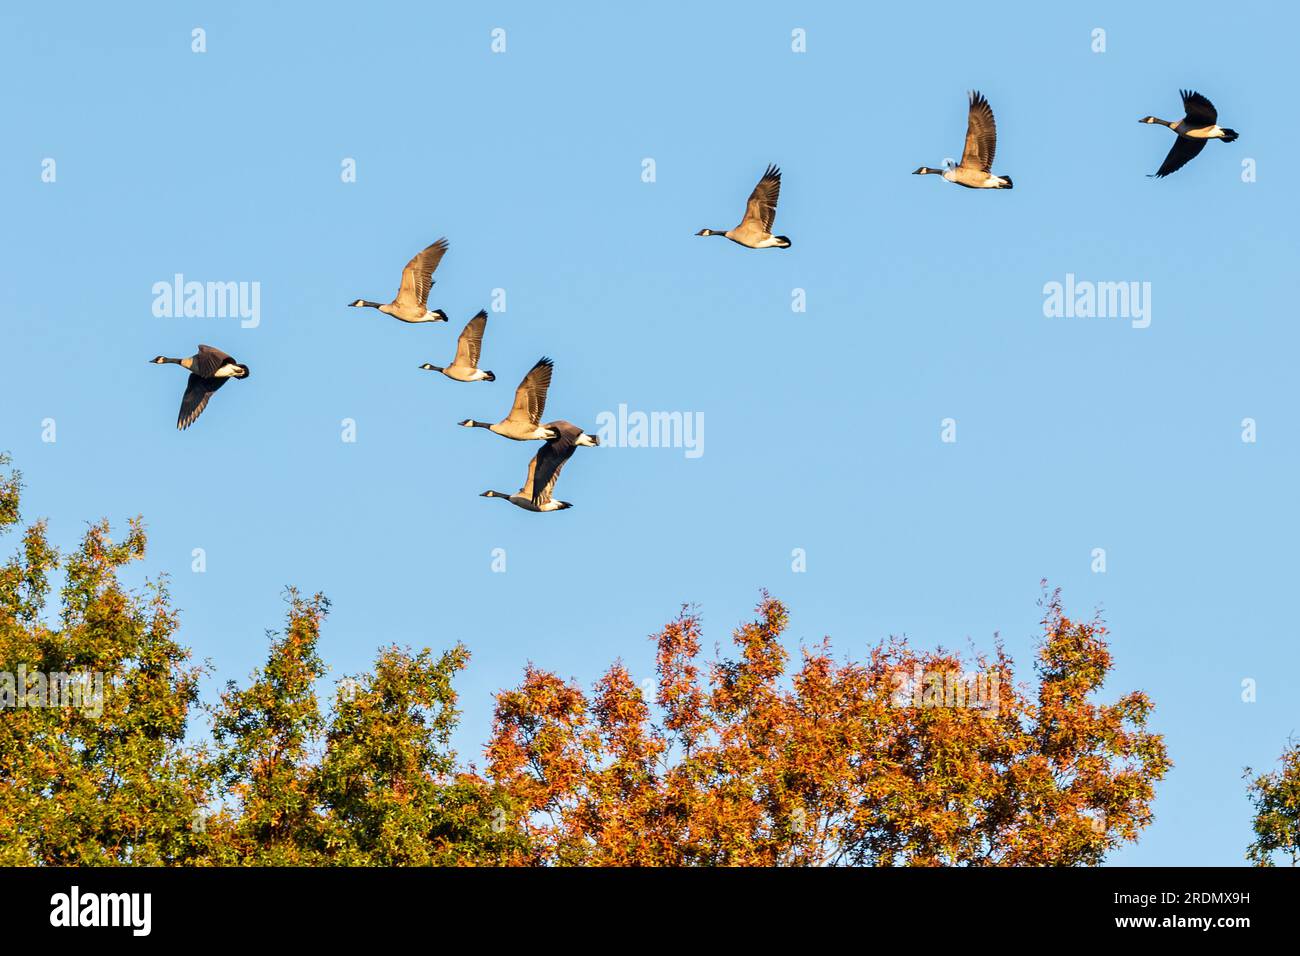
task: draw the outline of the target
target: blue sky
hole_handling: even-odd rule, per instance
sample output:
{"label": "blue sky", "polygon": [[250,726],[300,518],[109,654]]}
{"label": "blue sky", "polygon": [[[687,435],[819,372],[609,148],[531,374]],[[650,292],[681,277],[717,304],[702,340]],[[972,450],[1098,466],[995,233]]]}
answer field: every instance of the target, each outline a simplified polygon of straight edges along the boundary
{"label": "blue sky", "polygon": [[[1300,659],[1291,611],[1297,535],[1293,185],[1283,164],[1296,152],[1287,87],[1276,80],[1298,25],[1293,7],[1267,4],[1233,15],[1208,4],[1001,8],[1009,15],[962,23],[920,6],[790,8],[782,3],[555,9],[523,3],[482,7],[155,3],[60,12],[8,4],[0,15],[4,270],[0,272],[0,442],[27,477],[25,517],[49,516],[54,539],[72,547],[89,519],[146,516],[151,548],[142,575],[169,574],[186,642],[218,669],[209,694],[261,663],[289,583],[334,601],[321,649],[336,677],[365,668],[381,643],[471,647],[458,749],[478,760],[495,690],[516,683],[527,660],[588,684],[616,657],[639,679],[653,675],[652,633],[688,601],[701,606],[709,639],[724,643],[766,587],[792,607],[789,648],[831,635],[839,652],[857,657],[892,632],[923,646],[990,647],[997,631],[1027,675],[1037,634],[1039,578],[1060,586],[1074,616],[1104,609],[1117,665],[1104,693],[1147,690],[1176,767],[1159,787],[1155,825],[1111,863],[1238,865],[1251,835],[1242,766],[1270,767],[1299,723]],[[534,448],[453,424],[503,416],[518,378],[543,353],[557,363],[546,414],[588,426],[617,407],[704,414],[705,449],[583,448],[558,484],[573,510],[536,516],[477,494],[518,488]],[[987,95],[1000,125],[996,171],[1014,177],[1014,191],[975,192],[909,172],[960,154],[968,88]],[[1043,316],[1043,286],[1070,273],[1082,280],[1151,282],[1151,323]],[[1135,121],[1148,113],[1178,119],[1180,86],[1200,89],[1238,133],[1163,182],[1151,179],[1174,138]],[[191,280],[260,282],[261,322],[153,316],[153,283]],[[451,325],[409,326],[345,302],[391,298],[406,258],[442,234],[452,241],[429,302],[450,312]],[[188,355],[204,341],[250,365],[250,379],[226,385],[189,432],[173,428],[185,374],[147,359]],[[776,230],[794,240],[788,251],[752,252],[694,231],[733,225],[767,162],[785,170]],[[451,359],[456,333],[503,288],[507,310],[491,314],[482,357],[496,384],[458,384],[416,368]],[[792,29],[806,29],[807,53],[791,52]],[[957,442],[940,441],[942,419],[956,419]],[[791,572],[792,549],[806,549],[807,572]],[[1107,572],[1092,573],[1092,549],[1106,549]],[[1241,702],[1245,678],[1258,681],[1258,702]],[[202,547],[208,571],[191,573],[191,550]],[[191,52],[193,28],[206,30],[206,53]],[[494,548],[506,549],[507,572],[491,571]],[[342,419],[356,420],[357,441],[341,441]],[[505,29],[506,52],[491,52],[492,29]],[[357,182],[340,181],[344,159],[356,160]],[[1241,441],[1245,417],[1257,421],[1257,442]],[[791,311],[794,288],[806,290],[807,312]],[[56,182],[41,182],[43,159],[56,160]],[[1095,27],[1106,29],[1106,52],[1091,52]]]}

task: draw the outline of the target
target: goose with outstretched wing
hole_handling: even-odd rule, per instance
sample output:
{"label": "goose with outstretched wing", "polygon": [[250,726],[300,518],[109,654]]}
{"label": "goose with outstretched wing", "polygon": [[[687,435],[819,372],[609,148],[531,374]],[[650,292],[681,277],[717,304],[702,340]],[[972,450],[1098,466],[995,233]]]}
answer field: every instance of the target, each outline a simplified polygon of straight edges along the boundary
{"label": "goose with outstretched wing", "polygon": [[249,377],[248,366],[237,362],[225,352],[207,345],[200,344],[195,355],[185,358],[171,358],[160,355],[149,361],[153,364],[177,364],[190,372],[177,420],[177,428],[182,431],[193,424],[206,408],[211,397],[229,378],[241,379]]}

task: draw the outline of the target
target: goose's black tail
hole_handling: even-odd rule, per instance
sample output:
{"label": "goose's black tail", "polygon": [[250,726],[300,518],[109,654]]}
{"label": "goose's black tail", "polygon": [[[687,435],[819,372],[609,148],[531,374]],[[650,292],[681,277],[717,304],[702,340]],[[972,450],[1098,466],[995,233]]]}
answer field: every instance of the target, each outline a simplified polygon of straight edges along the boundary
{"label": "goose's black tail", "polygon": [[1233,142],[1238,138],[1238,134],[1235,130],[1229,129],[1222,129],[1223,134],[1222,139],[1226,142]]}

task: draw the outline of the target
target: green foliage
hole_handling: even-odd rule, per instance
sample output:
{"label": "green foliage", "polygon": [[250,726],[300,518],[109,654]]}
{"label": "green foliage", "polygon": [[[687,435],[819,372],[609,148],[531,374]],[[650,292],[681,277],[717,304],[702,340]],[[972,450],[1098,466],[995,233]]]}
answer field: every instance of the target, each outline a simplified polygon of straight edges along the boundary
{"label": "green foliage", "polygon": [[[8,837],[0,846],[0,864],[162,864],[184,862],[194,854],[190,825],[194,808],[207,799],[210,777],[203,753],[183,746],[189,709],[197,702],[201,669],[188,665],[189,652],[173,639],[178,623],[162,583],[149,587],[143,597],[126,593],[117,582],[117,569],[144,556],[145,536],[139,520],[131,522],[124,542],[114,542],[105,523],[89,527],[78,550],[65,559],[48,542],[41,521],[26,529],[21,548],[0,574],[0,704],[0,827]],[[0,483],[0,529],[19,523],[19,477],[11,472]],[[59,627],[48,627],[40,618],[50,591],[49,576],[62,565],[65,572]],[[75,680],[88,675],[88,685],[78,689]]]}
{"label": "green foliage", "polygon": [[[458,768],[448,744],[458,716],[452,680],[470,656],[460,644],[440,657],[392,647],[382,650],[373,672],[349,680],[331,716],[322,715],[315,688],[327,670],[316,649],[329,602],[289,589],[286,630],[272,640],[266,663],[244,687],[230,683],[212,713],[213,747],[185,743],[205,669],[189,665],[190,652],[174,639],[179,623],[163,581],[147,584],[141,596],[123,590],[116,573],[145,554],[146,534],[137,518],[119,543],[104,521],[89,528],[76,552],[65,557],[49,544],[43,521],[28,527],[17,554],[0,569],[0,675],[0,704],[0,831],[0,865],[65,864],[318,865],[426,865],[491,863],[520,852],[522,836],[504,825],[513,808],[502,789]],[[0,534],[20,523],[21,478],[0,455]],[[100,675],[104,694],[74,698],[46,692],[58,674]],[[64,571],[58,627],[43,623],[52,573]],[[30,691],[37,674],[47,689]]]}
{"label": "green foliage", "polygon": [[320,795],[340,836],[331,848],[348,863],[365,862],[381,865],[433,865],[493,862],[519,845],[523,837],[503,827],[511,805],[501,790],[486,787],[470,775],[457,773],[457,760],[448,743],[459,717],[452,679],[468,662],[469,652],[460,644],[435,660],[427,649],[415,655],[392,646],[381,653],[373,674],[341,682],[320,774]]}
{"label": "green foliage", "polygon": [[[1279,769],[1259,776],[1249,783],[1248,790],[1255,812],[1253,825],[1256,838],[1248,847],[1247,858],[1257,866],[1266,867],[1275,865],[1274,857],[1278,855],[1289,857],[1290,865],[1295,866],[1300,862],[1300,741],[1291,740],[1282,755]],[[1249,778],[1251,772],[1248,767],[1245,775]]]}
{"label": "green foliage", "polygon": [[289,610],[285,635],[272,642],[268,661],[245,690],[229,683],[214,717],[214,733],[219,750],[216,762],[225,792],[236,801],[238,813],[232,821],[209,821],[221,838],[214,841],[220,862],[278,865],[319,863],[326,832],[326,822],[317,811],[313,789],[315,772],[309,747],[319,736],[323,725],[315,692],[315,682],[325,675],[325,666],[316,651],[320,625],[329,603],[319,594],[308,600],[292,589],[288,592]]}

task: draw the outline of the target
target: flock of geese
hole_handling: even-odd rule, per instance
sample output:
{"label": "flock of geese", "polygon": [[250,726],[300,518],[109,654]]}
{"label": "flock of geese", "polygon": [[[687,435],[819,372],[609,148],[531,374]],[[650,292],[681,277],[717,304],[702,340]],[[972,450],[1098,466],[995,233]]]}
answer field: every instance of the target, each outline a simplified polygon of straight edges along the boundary
{"label": "flock of geese", "polygon": [[[530,461],[523,486],[514,494],[493,490],[484,491],[481,496],[502,498],[523,509],[535,512],[549,512],[571,508],[571,503],[555,499],[553,493],[563,467],[579,446],[598,446],[600,441],[566,419],[541,423],[553,370],[553,361],[543,355],[524,376],[516,390],[512,406],[501,422],[489,423],[466,419],[458,424],[467,427],[480,427],[514,441],[542,441],[543,445]],[[391,303],[379,303],[357,298],[349,307],[371,307],[408,324],[449,321],[443,309],[428,310],[427,301],[433,282],[432,276],[450,246],[443,237],[413,256],[403,269],[399,290]],[[212,395],[230,378],[247,379],[250,370],[226,353],[209,345],[199,345],[197,354],[186,358],[154,357],[153,364],[177,364],[190,372],[177,421],[177,428],[184,431],[201,415]],[[420,369],[437,372],[457,382],[495,382],[495,373],[478,367],[489,314],[481,309],[465,326],[458,339],[455,355],[447,367],[424,363]]]}
{"label": "flock of geese", "polygon": [[[481,496],[502,498],[523,509],[537,513],[568,509],[572,504],[554,498],[553,491],[565,464],[579,446],[597,446],[600,441],[569,421],[559,420],[541,423],[553,370],[553,361],[543,355],[524,376],[516,390],[512,406],[501,422],[489,423],[466,419],[458,423],[466,427],[480,427],[514,441],[540,441],[544,444],[530,460],[523,486],[514,494],[492,490],[484,491]],[[450,245],[443,237],[415,255],[404,267],[400,286],[394,301],[384,304],[358,299],[348,304],[353,307],[370,307],[408,323],[445,322],[448,315],[441,309],[428,310],[427,301],[433,282],[432,276]],[[420,369],[437,372],[458,383],[495,382],[495,373],[478,367],[489,314],[482,309],[467,322],[458,339],[456,351],[450,364],[442,367],[425,362]]]}
{"label": "flock of geese", "polygon": [[[937,174],[948,181],[968,188],[987,189],[1013,189],[1011,176],[992,174],[997,134],[993,111],[986,98],[976,90],[969,94],[968,125],[961,161],[957,164],[948,163],[942,170],[923,166],[914,171],[915,175]],[[1235,130],[1218,127],[1217,110],[1207,98],[1195,91],[1183,90],[1181,94],[1185,114],[1183,119],[1173,122],[1148,115],[1138,122],[1163,125],[1174,131],[1177,139],[1153,178],[1163,178],[1180,169],[1199,154],[1209,139],[1219,139],[1231,143],[1239,137]]]}
{"label": "flock of geese", "polygon": [[[571,504],[552,497],[562,469],[579,446],[597,446],[600,441],[566,420],[541,423],[553,369],[552,360],[543,356],[524,376],[516,390],[513,404],[505,418],[493,424],[465,418],[461,426],[485,429],[510,440],[544,442],[529,463],[523,488],[513,494],[488,489],[481,496],[502,498],[527,511],[546,512],[567,509]],[[913,175],[937,174],[950,183],[973,189],[1012,189],[1011,176],[992,173],[997,137],[995,117],[988,101],[978,90],[969,94],[968,125],[960,163],[946,162],[942,170],[921,165]],[[1219,127],[1216,107],[1199,92],[1184,90],[1181,94],[1185,116],[1176,123],[1148,115],[1138,122],[1167,126],[1177,135],[1174,143],[1154,177],[1163,178],[1182,168],[1200,153],[1210,138],[1232,143],[1239,136],[1234,130]],[[404,267],[397,297],[385,304],[357,298],[350,307],[373,308],[408,324],[449,321],[443,309],[427,309],[433,274],[450,246],[443,237],[416,254]],[[152,364],[177,364],[190,372],[177,420],[177,429],[185,430],[202,414],[212,395],[230,379],[247,379],[250,370],[226,353],[209,345],[199,345],[197,354],[186,358],[154,357]],[[781,186],[781,169],[770,164],[750,194],[741,223],[729,230],[701,229],[696,236],[721,236],[750,249],[790,248],[790,238],[772,233]],[[419,367],[458,382],[495,382],[494,372],[478,368],[488,316],[482,309],[463,327],[451,364],[441,367],[426,363]]]}

